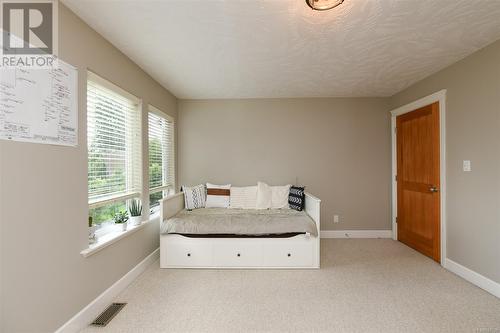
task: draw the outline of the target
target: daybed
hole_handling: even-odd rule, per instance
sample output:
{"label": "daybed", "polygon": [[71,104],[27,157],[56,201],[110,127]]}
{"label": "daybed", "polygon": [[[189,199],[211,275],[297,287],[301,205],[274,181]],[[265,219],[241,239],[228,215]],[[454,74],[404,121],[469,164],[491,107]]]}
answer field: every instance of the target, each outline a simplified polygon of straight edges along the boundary
{"label": "daybed", "polygon": [[160,243],[160,268],[246,268],[250,269],[291,268],[320,268],[320,200],[306,192],[305,199],[305,209],[301,213],[291,209],[279,210],[262,210],[205,208],[188,211],[184,209],[184,197],[182,192],[163,199],[160,203],[161,228]]}

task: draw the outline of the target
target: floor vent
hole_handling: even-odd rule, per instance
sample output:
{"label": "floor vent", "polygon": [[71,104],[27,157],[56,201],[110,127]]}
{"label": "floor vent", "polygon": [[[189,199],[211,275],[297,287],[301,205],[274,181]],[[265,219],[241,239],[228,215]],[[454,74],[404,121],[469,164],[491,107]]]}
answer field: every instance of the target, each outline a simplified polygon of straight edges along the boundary
{"label": "floor vent", "polygon": [[123,307],[128,303],[112,303],[109,307],[100,314],[90,325],[103,327],[105,326],[115,317],[117,313],[123,309]]}

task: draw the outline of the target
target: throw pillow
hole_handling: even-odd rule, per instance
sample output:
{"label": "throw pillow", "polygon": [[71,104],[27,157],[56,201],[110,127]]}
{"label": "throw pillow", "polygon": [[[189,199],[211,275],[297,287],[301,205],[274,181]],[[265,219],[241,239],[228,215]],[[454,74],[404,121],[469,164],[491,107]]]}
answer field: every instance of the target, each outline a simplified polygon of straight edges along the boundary
{"label": "throw pillow", "polygon": [[257,196],[256,209],[267,209],[271,208],[272,202],[272,194],[271,187],[265,183],[261,182],[258,182],[257,189]]}
{"label": "throw pillow", "polygon": [[298,211],[302,211],[304,209],[305,203],[305,188],[303,187],[291,186],[289,194],[288,202],[290,208]]}
{"label": "throw pillow", "polygon": [[257,186],[250,186],[246,187],[231,187],[230,194],[230,208],[237,209],[255,209],[257,200]]}
{"label": "throw pillow", "polygon": [[205,208],[228,208],[230,200],[230,192],[231,186],[230,184],[226,185],[216,185],[208,183],[206,184],[207,190],[207,196]]}
{"label": "throw pillow", "polygon": [[271,186],[272,197],[271,200],[271,208],[274,209],[282,209],[289,208],[288,203],[289,197],[289,193],[291,185],[287,185],[283,186]]}
{"label": "throw pillow", "polygon": [[182,190],[184,194],[185,206],[186,209],[189,210],[205,207],[206,195],[205,185],[201,184],[196,186],[190,187],[182,186]]}

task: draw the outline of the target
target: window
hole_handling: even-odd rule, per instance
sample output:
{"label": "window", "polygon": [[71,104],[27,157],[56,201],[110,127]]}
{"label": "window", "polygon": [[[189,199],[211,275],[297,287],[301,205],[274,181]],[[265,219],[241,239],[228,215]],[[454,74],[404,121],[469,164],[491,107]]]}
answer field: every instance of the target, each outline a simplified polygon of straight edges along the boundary
{"label": "window", "polygon": [[93,217],[94,223],[98,224],[112,219],[115,213],[126,208],[126,201],[141,196],[141,129],[140,101],[135,97],[89,71],[87,86],[87,123],[88,157],[88,191],[89,215]]}
{"label": "window", "polygon": [[174,131],[174,123],[173,119],[156,108],[149,106],[148,122],[149,130],[149,177],[150,199],[150,207],[153,208],[157,206],[162,198],[175,189],[175,170]]}

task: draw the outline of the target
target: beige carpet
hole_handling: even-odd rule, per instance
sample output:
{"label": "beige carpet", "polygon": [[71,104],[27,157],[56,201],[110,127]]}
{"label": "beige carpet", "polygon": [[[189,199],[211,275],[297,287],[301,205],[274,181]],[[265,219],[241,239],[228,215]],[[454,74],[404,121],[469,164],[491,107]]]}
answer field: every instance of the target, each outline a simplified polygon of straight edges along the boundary
{"label": "beige carpet", "polygon": [[322,256],[322,269],[294,271],[278,270],[160,270],[157,263],[153,265],[116,299],[129,303],[106,328],[88,327],[85,332],[310,332],[500,332],[500,300],[442,268],[434,262],[398,242],[384,239],[324,239],[321,244]]}

